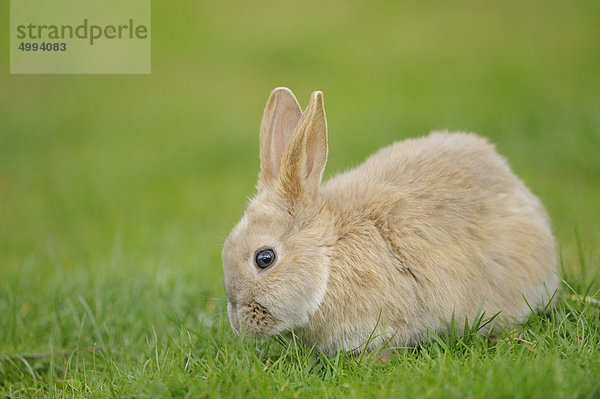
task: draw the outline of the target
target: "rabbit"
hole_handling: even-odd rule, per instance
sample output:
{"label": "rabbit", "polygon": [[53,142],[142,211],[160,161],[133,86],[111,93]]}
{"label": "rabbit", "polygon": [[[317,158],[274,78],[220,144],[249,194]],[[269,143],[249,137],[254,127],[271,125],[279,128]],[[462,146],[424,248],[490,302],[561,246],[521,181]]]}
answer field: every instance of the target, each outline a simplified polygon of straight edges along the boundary
{"label": "rabbit", "polygon": [[430,331],[447,333],[452,321],[473,320],[483,308],[486,315],[500,314],[480,332],[494,332],[498,325],[509,326],[525,321],[533,310],[550,307],[559,288],[555,242],[548,215],[539,199],[533,195],[486,139],[471,133],[432,132],[428,136],[400,141],[378,151],[357,167],[340,174],[320,185],[328,154],[327,126],[322,92],[314,91],[304,113],[289,88],[274,88],[265,107],[260,128],[260,169],[256,195],[225,241],[222,252],[227,309],[232,330],[262,338],[291,331],[301,333],[304,344],[315,345],[324,353],[372,351],[379,346],[418,346],[430,338]]}

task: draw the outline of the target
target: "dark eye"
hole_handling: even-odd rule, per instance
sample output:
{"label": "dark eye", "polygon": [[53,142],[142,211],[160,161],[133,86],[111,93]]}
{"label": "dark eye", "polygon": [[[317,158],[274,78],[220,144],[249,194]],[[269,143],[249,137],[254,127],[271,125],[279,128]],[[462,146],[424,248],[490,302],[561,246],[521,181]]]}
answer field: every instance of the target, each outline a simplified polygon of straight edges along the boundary
{"label": "dark eye", "polygon": [[274,250],[269,248],[264,249],[260,249],[256,254],[255,259],[255,263],[258,268],[265,269],[275,263],[276,257]]}

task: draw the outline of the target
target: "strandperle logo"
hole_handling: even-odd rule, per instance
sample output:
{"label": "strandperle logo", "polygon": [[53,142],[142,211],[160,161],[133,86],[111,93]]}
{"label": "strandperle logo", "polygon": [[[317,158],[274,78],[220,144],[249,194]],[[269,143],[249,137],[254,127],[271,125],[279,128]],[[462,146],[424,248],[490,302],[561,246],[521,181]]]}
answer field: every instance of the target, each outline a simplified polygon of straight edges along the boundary
{"label": "strandperle logo", "polygon": [[32,23],[25,25],[17,25],[17,39],[49,39],[84,39],[89,40],[89,44],[93,45],[95,41],[102,38],[110,40],[115,39],[144,39],[148,38],[148,27],[144,25],[140,25],[134,24],[134,19],[129,19],[127,24],[115,25],[109,24],[104,26],[92,24],[88,24],[87,17],[82,24],[76,26],[68,25],[39,25]]}
{"label": "strandperle logo", "polygon": [[147,74],[151,72],[151,7],[150,0],[96,0],[92,1],[70,0],[11,0],[10,7],[10,73],[43,74]]}

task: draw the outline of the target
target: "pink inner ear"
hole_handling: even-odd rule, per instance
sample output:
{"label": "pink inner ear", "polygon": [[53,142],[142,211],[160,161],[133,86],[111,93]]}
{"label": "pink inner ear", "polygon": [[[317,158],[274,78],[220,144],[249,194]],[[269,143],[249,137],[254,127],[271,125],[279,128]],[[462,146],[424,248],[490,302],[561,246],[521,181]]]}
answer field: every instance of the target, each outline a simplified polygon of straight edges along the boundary
{"label": "pink inner ear", "polygon": [[279,177],[282,157],[287,148],[287,145],[294,131],[300,115],[294,112],[292,104],[286,104],[283,106],[277,106],[273,114],[271,128],[269,133],[270,139],[270,162],[271,172],[275,180]]}
{"label": "pink inner ear", "polygon": [[271,170],[274,179],[278,178],[280,171],[281,158],[285,149],[285,122],[282,118],[278,118],[279,108],[277,106],[273,115],[272,119],[276,123],[272,123],[270,132],[271,142],[270,150]]}

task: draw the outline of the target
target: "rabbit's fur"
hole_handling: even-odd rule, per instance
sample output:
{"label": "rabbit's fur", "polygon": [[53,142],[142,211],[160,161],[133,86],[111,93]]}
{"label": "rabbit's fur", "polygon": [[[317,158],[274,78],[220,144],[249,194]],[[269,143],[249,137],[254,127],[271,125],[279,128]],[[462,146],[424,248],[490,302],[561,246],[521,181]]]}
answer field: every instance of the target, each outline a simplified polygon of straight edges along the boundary
{"label": "rabbit's fur", "polygon": [[[426,137],[402,141],[381,149],[356,168],[336,176],[320,186],[327,155],[327,131],[322,92],[314,92],[303,114],[290,89],[277,88],[271,94],[264,112],[260,135],[261,170],[257,194],[227,239],[222,252],[229,317],[233,328],[263,337],[292,329],[300,331],[308,344],[315,343],[326,353],[332,354],[339,350],[361,350],[373,333],[367,351],[387,339],[389,345],[414,345],[426,340],[428,328],[439,333],[447,330],[453,315],[460,325],[467,318],[472,321],[481,305],[487,316],[499,313],[497,321],[507,326],[522,321],[530,315],[530,307],[541,309],[551,300],[559,286],[555,243],[547,215],[542,204],[512,172],[507,163],[484,138],[466,133],[435,132]],[[260,270],[255,263],[256,250],[271,247],[276,254],[275,264]]]}

